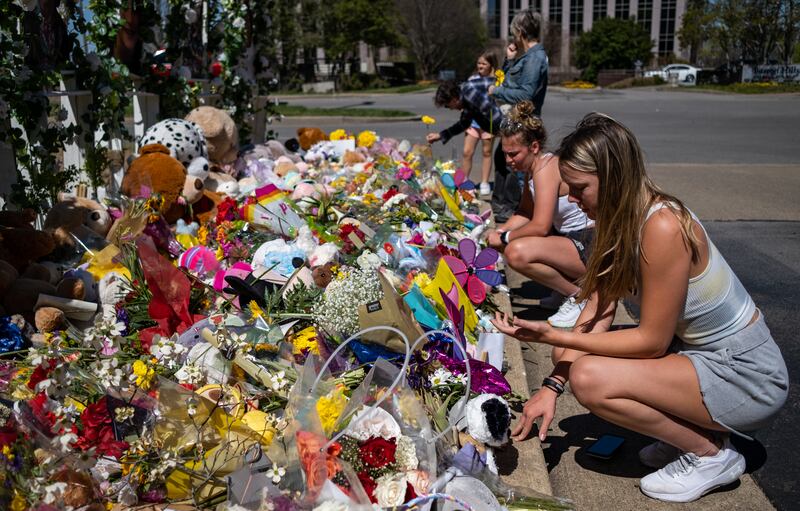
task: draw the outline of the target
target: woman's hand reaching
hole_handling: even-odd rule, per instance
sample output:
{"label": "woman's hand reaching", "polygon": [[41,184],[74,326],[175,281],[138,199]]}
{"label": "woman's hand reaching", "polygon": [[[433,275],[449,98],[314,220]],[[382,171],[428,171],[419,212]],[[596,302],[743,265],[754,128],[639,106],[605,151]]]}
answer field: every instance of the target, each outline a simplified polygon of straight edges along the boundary
{"label": "woman's hand reaching", "polygon": [[504,334],[511,336],[523,342],[537,342],[550,344],[550,334],[554,332],[554,328],[544,321],[529,321],[516,318],[511,319],[506,313],[496,312],[495,317],[492,321],[493,325]]}
{"label": "woman's hand reaching", "polygon": [[542,420],[539,430],[539,437],[540,441],[544,441],[547,435],[547,432],[555,414],[557,394],[548,388],[542,388],[531,397],[524,405],[522,414],[519,420],[511,432],[511,436],[514,441],[522,441],[527,438],[536,420],[541,416]]}

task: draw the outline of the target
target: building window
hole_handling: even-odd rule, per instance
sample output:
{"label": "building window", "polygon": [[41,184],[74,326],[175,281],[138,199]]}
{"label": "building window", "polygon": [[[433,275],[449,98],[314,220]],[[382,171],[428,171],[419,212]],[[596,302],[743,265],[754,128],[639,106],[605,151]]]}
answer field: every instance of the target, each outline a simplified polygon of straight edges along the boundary
{"label": "building window", "polygon": [[621,19],[629,19],[630,4],[630,0],[616,0],[615,7],[615,17]]}
{"label": "building window", "polygon": [[549,0],[549,22],[561,23],[562,16],[563,12],[563,4],[562,0]]}
{"label": "building window", "polygon": [[593,0],[593,21],[603,18],[607,17],[607,2],[604,0]]}
{"label": "building window", "polygon": [[499,0],[488,0],[487,11],[487,20],[489,37],[495,39],[499,39],[500,37],[501,1]]}
{"label": "building window", "polygon": [[659,37],[658,44],[658,51],[659,55],[667,55],[673,52],[674,48],[675,25],[676,9],[676,0],[662,0]]}
{"label": "building window", "polygon": [[651,33],[652,23],[653,0],[639,0],[637,14],[637,19],[639,24],[645,29],[647,33]]}
{"label": "building window", "polygon": [[531,0],[529,3],[529,9],[531,9],[535,12],[541,13],[542,0]]}
{"label": "building window", "polygon": [[570,0],[570,35],[576,36],[582,33],[583,29],[583,20],[584,4],[583,0]]}

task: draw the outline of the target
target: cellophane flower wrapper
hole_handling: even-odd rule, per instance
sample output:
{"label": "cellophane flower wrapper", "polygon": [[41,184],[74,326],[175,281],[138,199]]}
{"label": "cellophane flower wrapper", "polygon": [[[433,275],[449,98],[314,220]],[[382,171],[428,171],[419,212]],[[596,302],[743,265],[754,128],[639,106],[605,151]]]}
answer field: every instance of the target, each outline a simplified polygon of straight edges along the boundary
{"label": "cellophane flower wrapper", "polygon": [[[440,465],[442,473],[449,470],[461,475],[475,478],[482,482],[497,498],[500,503],[510,510],[564,511],[573,509],[568,500],[544,494],[531,489],[508,484],[489,469],[472,444],[467,444],[454,454],[446,454],[442,456]],[[442,488],[436,487],[444,484],[444,480],[438,480],[432,489],[439,492]]]}
{"label": "cellophane flower wrapper", "polygon": [[256,444],[266,448],[270,445],[274,431],[267,429],[256,431],[242,421],[246,406],[240,394],[232,394],[241,401],[237,403],[230,400],[230,391],[221,385],[215,401],[186,389],[169,380],[159,378],[158,417],[153,431],[162,451],[179,460],[166,480],[167,497],[171,500],[191,499],[196,505],[202,505],[210,499],[224,497],[227,487],[226,476],[240,468],[244,462],[244,454]]}
{"label": "cellophane flower wrapper", "polygon": [[[343,450],[340,458],[347,458],[346,451],[352,454],[357,450],[361,454],[372,451],[380,453],[379,458],[383,458],[387,453],[381,449],[389,448],[395,458],[389,466],[370,467],[367,457],[353,464],[362,486],[372,502],[387,507],[399,505],[416,495],[426,492],[428,485],[436,476],[436,454],[431,425],[425,412],[415,393],[410,389],[399,386],[375,409],[374,404],[390,387],[399,374],[399,369],[385,360],[378,359],[362,384],[353,392],[337,429],[346,433],[338,440]],[[400,495],[392,492],[404,483],[408,484],[408,494]],[[375,479],[375,473],[384,473]]]}
{"label": "cellophane flower wrapper", "polygon": [[[351,467],[337,458],[332,449],[322,450],[332,436],[333,427],[344,409],[347,399],[328,372],[315,387],[315,382],[319,373],[318,360],[315,356],[308,356],[298,375],[298,379],[291,391],[285,409],[287,424],[280,439],[269,448],[268,456],[276,466],[285,467],[285,474],[277,485],[279,492],[272,492],[268,498],[275,500],[289,497],[297,509],[312,509],[318,502],[333,499],[350,504],[367,504],[369,500]],[[331,481],[336,478],[350,489],[345,493]]]}

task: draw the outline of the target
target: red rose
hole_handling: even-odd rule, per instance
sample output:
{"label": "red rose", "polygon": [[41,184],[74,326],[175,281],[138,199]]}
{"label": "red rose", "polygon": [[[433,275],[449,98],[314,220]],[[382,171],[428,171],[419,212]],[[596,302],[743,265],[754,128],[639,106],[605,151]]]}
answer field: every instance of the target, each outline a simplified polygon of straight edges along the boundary
{"label": "red rose", "polygon": [[213,77],[217,77],[221,75],[223,71],[223,64],[218,61],[214,61],[210,66],[210,72]]}
{"label": "red rose", "polygon": [[111,418],[107,406],[106,398],[104,397],[95,403],[87,406],[81,413],[81,420],[84,430],[91,429],[95,429],[105,424],[111,424]]}
{"label": "red rose", "polygon": [[395,439],[387,440],[380,437],[375,437],[363,443],[359,448],[360,457],[367,466],[375,468],[381,468],[395,461],[396,444]]}
{"label": "red rose", "polygon": [[367,495],[370,499],[372,503],[377,503],[377,501],[373,494],[374,491],[378,484],[370,477],[366,471],[362,471],[357,474],[359,480],[365,491]]}
{"label": "red rose", "polygon": [[404,502],[408,502],[418,497],[413,487],[410,483],[407,483],[407,488],[406,493],[404,498]]}
{"label": "red rose", "polygon": [[44,380],[48,378],[55,364],[55,362],[51,360],[46,364],[37,366],[33,372],[27,384],[27,387],[32,390],[34,390],[37,384]]}
{"label": "red rose", "polygon": [[239,219],[237,204],[235,200],[229,197],[225,199],[217,205],[218,212],[216,218],[216,223],[220,224],[224,221],[233,221]]}
{"label": "red rose", "polygon": [[381,196],[384,201],[388,201],[390,198],[399,193],[398,189],[395,188],[391,188]]}

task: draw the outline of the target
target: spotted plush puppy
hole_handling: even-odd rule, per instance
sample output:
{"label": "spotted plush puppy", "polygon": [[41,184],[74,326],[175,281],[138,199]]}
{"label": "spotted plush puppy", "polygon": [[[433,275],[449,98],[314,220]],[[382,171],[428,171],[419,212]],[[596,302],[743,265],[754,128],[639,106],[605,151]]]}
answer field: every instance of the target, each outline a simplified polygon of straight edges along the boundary
{"label": "spotted plush puppy", "polygon": [[208,172],[208,157],[205,137],[201,128],[196,123],[176,118],[170,118],[159,122],[149,128],[145,133],[140,142],[141,146],[154,143],[160,143],[168,148],[171,155],[183,164],[187,169],[189,174],[198,176],[204,179]]}

